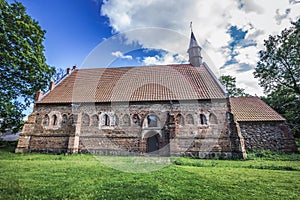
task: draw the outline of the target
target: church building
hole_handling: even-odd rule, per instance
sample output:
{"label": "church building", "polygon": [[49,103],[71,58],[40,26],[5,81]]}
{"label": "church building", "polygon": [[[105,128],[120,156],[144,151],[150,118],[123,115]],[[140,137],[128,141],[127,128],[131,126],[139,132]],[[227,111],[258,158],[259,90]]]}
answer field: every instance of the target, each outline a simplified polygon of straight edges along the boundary
{"label": "church building", "polygon": [[16,151],[18,153],[34,152],[51,153],[96,153],[102,155],[134,155],[173,156],[190,156],[202,158],[245,158],[247,151],[252,150],[269,149],[273,151],[296,152],[294,139],[282,117],[257,97],[230,98],[207,64],[202,61],[201,49],[192,31],[188,50],[189,58],[189,64],[178,64],[132,67],[79,69],[75,66],[71,69],[67,69],[66,75],[57,83],[51,82],[48,92],[37,92],[34,109],[23,128]]}

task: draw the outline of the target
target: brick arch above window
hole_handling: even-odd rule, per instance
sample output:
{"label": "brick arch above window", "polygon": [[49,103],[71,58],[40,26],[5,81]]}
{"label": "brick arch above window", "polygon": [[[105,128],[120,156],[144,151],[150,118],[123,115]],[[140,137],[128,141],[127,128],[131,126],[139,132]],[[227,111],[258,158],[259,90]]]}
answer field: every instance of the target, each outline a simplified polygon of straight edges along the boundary
{"label": "brick arch above window", "polygon": [[212,113],[210,113],[209,118],[209,123],[212,124],[218,124],[218,121],[216,115]]}
{"label": "brick arch above window", "polygon": [[109,128],[115,126],[116,121],[114,120],[116,120],[114,112],[101,112],[99,116],[99,122],[101,127],[99,128],[103,127],[104,128]]}
{"label": "brick arch above window", "polygon": [[91,118],[92,123],[91,121],[92,125],[92,126],[96,126],[96,128],[99,124],[99,118],[97,114],[94,114]]}
{"label": "brick arch above window", "polygon": [[124,114],[126,115],[123,115],[122,120],[122,124],[125,126],[130,126],[131,124],[130,118],[128,114]]}
{"label": "brick arch above window", "polygon": [[186,125],[187,124],[194,124],[194,119],[192,115],[193,114],[187,114],[185,118]]}
{"label": "brick arch above window", "polygon": [[39,125],[41,124],[43,120],[43,116],[42,116],[38,113],[36,113],[35,118],[35,122],[38,126]]}
{"label": "brick arch above window", "polygon": [[89,126],[90,124],[90,118],[88,114],[84,113],[83,112],[81,119],[81,125],[85,126]]}
{"label": "brick arch above window", "polygon": [[155,113],[151,113],[147,115],[143,121],[142,128],[145,129],[149,128],[153,129],[154,127],[154,129],[161,128],[161,126],[162,126],[159,118]]}
{"label": "brick arch above window", "polygon": [[68,125],[70,125],[70,126],[74,124],[74,116],[72,113],[69,117],[68,121]]}
{"label": "brick arch above window", "polygon": [[177,114],[175,120],[176,124],[183,126],[184,124],[184,118],[181,114]]}

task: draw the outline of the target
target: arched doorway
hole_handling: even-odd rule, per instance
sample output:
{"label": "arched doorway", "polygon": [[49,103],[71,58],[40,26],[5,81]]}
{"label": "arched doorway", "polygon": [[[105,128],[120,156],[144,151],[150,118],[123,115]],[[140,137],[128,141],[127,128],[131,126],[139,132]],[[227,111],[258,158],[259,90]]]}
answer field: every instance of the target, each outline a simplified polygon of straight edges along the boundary
{"label": "arched doorway", "polygon": [[157,133],[156,135],[152,135],[147,138],[147,153],[151,153],[156,151],[159,150],[159,136]]}

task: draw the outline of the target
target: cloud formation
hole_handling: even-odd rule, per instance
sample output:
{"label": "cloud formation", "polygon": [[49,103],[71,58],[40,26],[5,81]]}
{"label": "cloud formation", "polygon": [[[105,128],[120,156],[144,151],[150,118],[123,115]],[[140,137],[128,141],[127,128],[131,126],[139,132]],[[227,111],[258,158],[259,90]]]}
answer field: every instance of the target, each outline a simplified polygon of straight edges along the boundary
{"label": "cloud formation", "polygon": [[[281,30],[291,26],[290,21],[298,19],[300,11],[300,5],[299,1],[293,0],[221,0],[212,0],[208,1],[204,0],[171,0],[167,1],[155,0],[137,0],[133,1],[127,0],[106,0],[101,8],[101,14],[108,17],[110,25],[115,33],[127,32],[132,34],[125,34],[128,43],[137,42],[144,48],[154,48],[166,50],[171,53],[165,54],[165,58],[155,57],[147,57],[143,59],[145,64],[154,63],[159,63],[163,64],[173,58],[177,54],[188,60],[186,51],[188,47],[188,41],[190,34],[189,23],[193,20],[193,31],[200,45],[205,53],[209,58],[204,57],[204,61],[211,59],[215,67],[221,70],[221,74],[234,74],[237,78],[239,84],[246,86],[246,92],[261,95],[262,91],[257,85],[257,80],[254,80],[252,73],[258,59],[258,51],[263,48],[263,40],[268,38],[268,35],[280,34]],[[235,39],[231,37],[229,29],[234,26],[246,33],[244,39],[232,48],[231,44]],[[151,27],[158,27],[177,33],[166,36],[162,32],[155,30],[152,32],[147,29]],[[234,52],[236,64],[227,64],[231,59]],[[144,33],[141,31],[128,31],[136,28],[145,29]]]}
{"label": "cloud formation", "polygon": [[132,56],[130,55],[125,55],[120,51],[114,51],[116,52],[112,52],[112,55],[118,58],[125,59],[127,59],[132,60]]}
{"label": "cloud formation", "polygon": [[184,62],[184,57],[181,56],[177,54],[174,55],[174,54],[168,52],[163,54],[161,55],[163,56],[158,55],[152,56],[147,56],[142,59],[144,60],[142,60],[145,65],[158,65],[175,64]]}

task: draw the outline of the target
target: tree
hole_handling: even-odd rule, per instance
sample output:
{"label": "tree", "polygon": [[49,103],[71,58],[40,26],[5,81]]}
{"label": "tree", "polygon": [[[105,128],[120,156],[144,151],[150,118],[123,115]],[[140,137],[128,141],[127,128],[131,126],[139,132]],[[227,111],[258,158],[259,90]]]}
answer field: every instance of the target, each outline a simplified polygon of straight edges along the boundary
{"label": "tree", "polygon": [[55,82],[56,83],[60,81],[66,74],[66,70],[65,70],[61,68],[56,68],[56,73],[51,77],[51,81]]}
{"label": "tree", "polygon": [[255,69],[254,76],[259,79],[259,84],[263,87],[266,94],[269,94],[262,99],[279,113],[285,117],[291,129],[295,136],[300,137],[300,64],[300,18],[294,23],[292,23],[292,27],[283,30],[280,35],[271,36],[271,34],[268,39],[264,41],[265,50],[260,50],[259,55],[260,59]]}
{"label": "tree", "polygon": [[260,59],[255,69],[254,74],[255,78],[259,78],[259,83],[264,89],[266,93],[270,93],[280,88],[284,88],[291,92],[296,94],[300,96],[300,34],[300,17],[297,22],[293,23],[292,27],[283,30],[280,35],[272,36],[271,34],[268,39],[264,41],[265,50],[260,50],[259,55]]}
{"label": "tree", "polygon": [[48,84],[51,77],[55,72],[54,68],[47,65],[44,53],[44,47],[42,43],[45,38],[44,36],[45,32],[42,30],[37,21],[33,20],[26,12],[25,8],[21,3],[17,2],[9,4],[4,0],[0,0],[0,72],[1,70],[0,79],[0,132],[8,130],[16,131],[20,128],[22,119],[24,116],[22,113],[33,101],[34,96],[37,91],[46,87]]}
{"label": "tree", "polygon": [[245,93],[243,88],[237,88],[236,85],[236,78],[229,75],[222,75],[219,79],[222,85],[224,86],[228,93],[230,97],[243,97],[250,96],[249,94]]}

